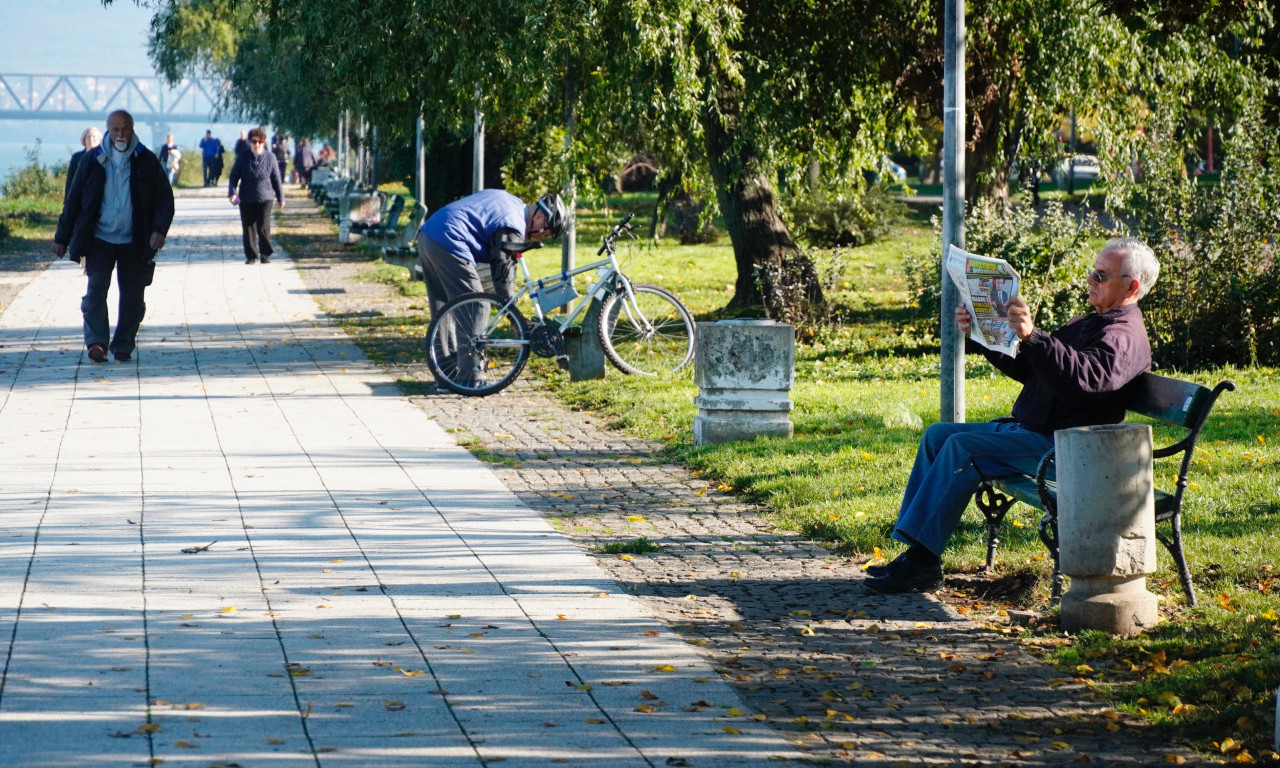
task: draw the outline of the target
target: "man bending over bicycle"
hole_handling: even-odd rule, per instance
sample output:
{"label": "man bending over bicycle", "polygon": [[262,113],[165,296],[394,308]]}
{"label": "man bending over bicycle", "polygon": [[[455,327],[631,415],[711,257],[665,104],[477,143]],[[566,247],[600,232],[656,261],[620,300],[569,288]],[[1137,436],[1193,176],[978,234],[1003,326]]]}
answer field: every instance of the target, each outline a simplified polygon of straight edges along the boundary
{"label": "man bending over bicycle", "polygon": [[455,201],[436,211],[421,226],[417,240],[432,319],[436,318],[448,302],[460,295],[484,290],[476,267],[477,263],[487,263],[491,271],[495,292],[504,303],[513,296],[515,273],[514,245],[561,236],[568,219],[567,209],[558,194],[548,194],[531,204],[526,204],[514,195],[499,189],[486,189]]}

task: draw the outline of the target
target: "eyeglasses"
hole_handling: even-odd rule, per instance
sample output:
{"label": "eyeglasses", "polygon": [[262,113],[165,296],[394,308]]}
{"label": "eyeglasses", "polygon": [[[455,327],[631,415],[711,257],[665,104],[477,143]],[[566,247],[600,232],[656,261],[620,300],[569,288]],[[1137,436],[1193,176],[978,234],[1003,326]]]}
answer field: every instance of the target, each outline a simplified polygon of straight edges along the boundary
{"label": "eyeglasses", "polygon": [[[1087,280],[1100,284],[1107,282],[1112,276],[1106,274],[1095,269],[1089,271],[1086,276]],[[1132,277],[1129,275],[1125,274],[1121,274],[1115,277]]]}

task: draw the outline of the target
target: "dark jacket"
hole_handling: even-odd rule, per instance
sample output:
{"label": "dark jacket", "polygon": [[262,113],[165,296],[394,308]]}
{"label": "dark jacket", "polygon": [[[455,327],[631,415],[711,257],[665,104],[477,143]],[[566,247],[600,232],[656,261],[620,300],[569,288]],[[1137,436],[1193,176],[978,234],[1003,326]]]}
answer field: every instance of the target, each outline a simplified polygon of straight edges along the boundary
{"label": "dark jacket", "polygon": [[282,181],[278,165],[274,156],[267,152],[257,155],[250,151],[237,156],[229,177],[229,196],[238,194],[241,202],[248,203],[270,202],[273,198],[282,203]]}
{"label": "dark jacket", "polygon": [[295,152],[294,163],[295,170],[302,172],[307,172],[313,170],[316,166],[316,157],[310,146],[299,143]]}
{"label": "dark jacket", "polygon": [[78,169],[79,164],[88,151],[83,149],[76,152],[70,157],[67,174],[64,183],[64,199],[69,194],[72,182]]}
{"label": "dark jacket", "polygon": [[1106,312],[1078,316],[1050,334],[1038,329],[1020,343],[1015,358],[985,349],[970,340],[971,350],[981,352],[996,368],[1025,385],[1013,406],[1013,416],[1026,429],[1047,434],[1065,428],[1122,422],[1125,414],[1123,389],[1133,380],[1151,367],[1150,346],[1141,311],[1135,303]]}
{"label": "dark jacket", "polygon": [[[132,211],[132,250],[140,261],[150,261],[156,254],[149,244],[152,233],[167,234],[174,218],[174,199],[167,176],[155,154],[138,142],[129,157],[130,169],[130,192]],[[90,250],[101,211],[106,180],[104,148],[100,146],[88,152],[78,164],[77,171],[66,196],[54,238],[55,242],[68,246],[68,257],[78,263]]]}

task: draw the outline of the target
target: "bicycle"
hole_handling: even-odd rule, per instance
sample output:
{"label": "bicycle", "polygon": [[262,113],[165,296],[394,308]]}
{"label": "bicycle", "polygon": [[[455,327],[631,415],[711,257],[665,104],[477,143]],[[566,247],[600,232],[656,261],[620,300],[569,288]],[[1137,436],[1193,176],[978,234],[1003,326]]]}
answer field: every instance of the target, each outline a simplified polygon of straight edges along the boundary
{"label": "bicycle", "polygon": [[[696,327],[691,312],[674,294],[658,286],[633,282],[623,272],[616,255],[616,240],[624,234],[633,238],[632,214],[628,214],[605,235],[595,262],[534,281],[522,257],[522,252],[543,246],[539,243],[518,243],[508,248],[520,264],[525,284],[506,303],[493,293],[466,293],[450,301],[430,324],[425,341],[427,363],[440,384],[460,395],[483,396],[497,393],[514,382],[533,353],[543,357],[563,357],[564,331],[593,301],[601,302],[597,327],[603,351],[611,363],[623,373],[649,376],[679,371],[693,358]],[[594,271],[597,276],[579,299],[572,277]],[[548,320],[546,312],[577,299],[558,323]],[[521,314],[516,304],[528,296],[535,316],[531,322]]]}

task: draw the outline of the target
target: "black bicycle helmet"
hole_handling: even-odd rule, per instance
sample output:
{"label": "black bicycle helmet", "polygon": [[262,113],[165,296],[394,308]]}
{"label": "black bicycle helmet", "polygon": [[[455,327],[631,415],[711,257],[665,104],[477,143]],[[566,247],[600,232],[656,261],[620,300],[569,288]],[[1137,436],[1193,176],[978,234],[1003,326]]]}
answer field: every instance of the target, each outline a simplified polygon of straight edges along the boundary
{"label": "black bicycle helmet", "polygon": [[547,217],[547,228],[551,231],[551,238],[558,238],[564,230],[568,221],[568,211],[562,200],[558,194],[550,193],[539,199],[536,204],[537,208],[545,213]]}

